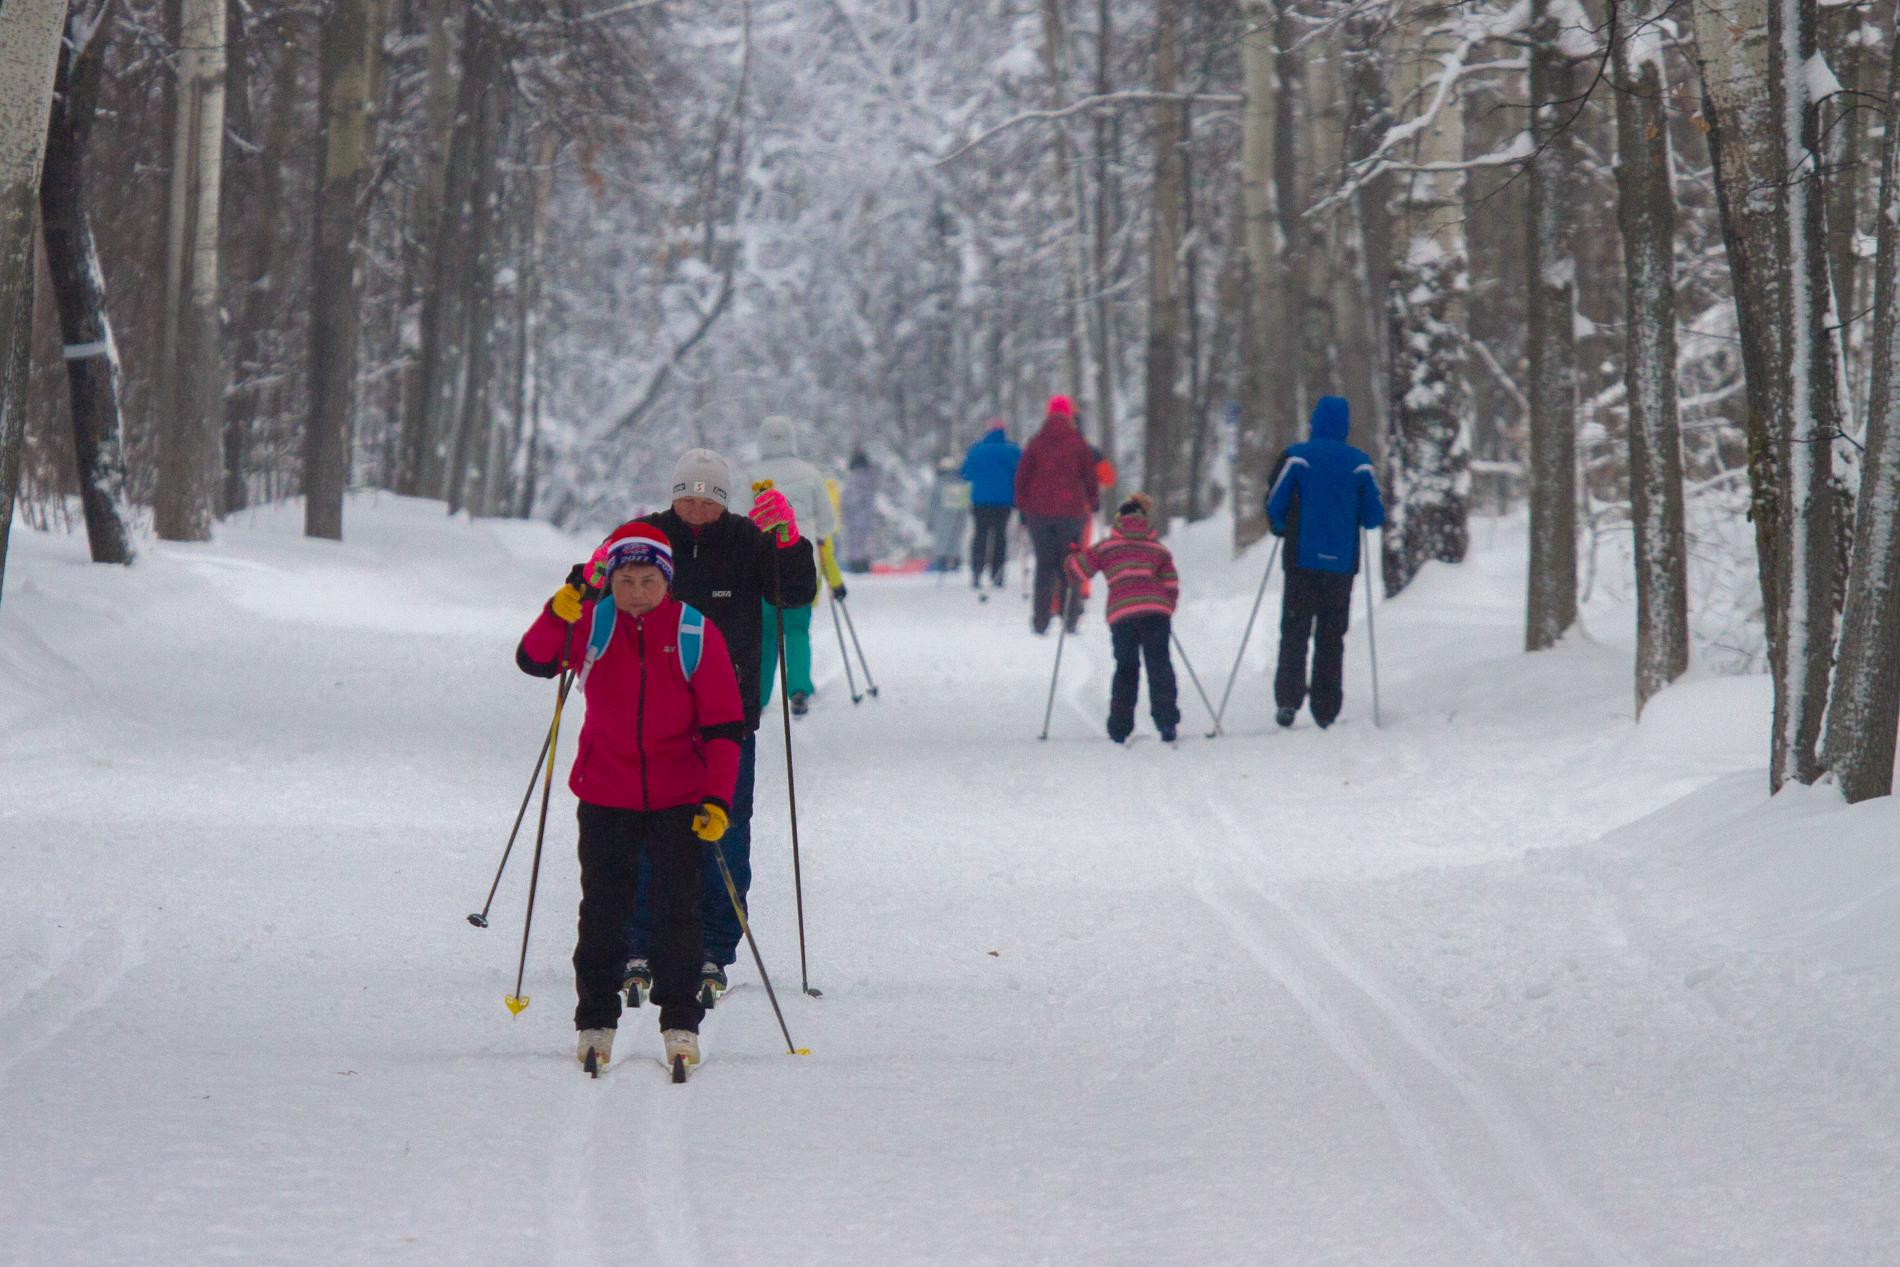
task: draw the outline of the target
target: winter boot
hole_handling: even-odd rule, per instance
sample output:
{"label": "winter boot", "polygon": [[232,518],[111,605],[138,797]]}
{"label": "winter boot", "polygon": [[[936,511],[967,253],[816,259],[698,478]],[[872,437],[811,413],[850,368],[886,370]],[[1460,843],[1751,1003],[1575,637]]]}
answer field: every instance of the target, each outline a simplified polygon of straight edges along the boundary
{"label": "winter boot", "polygon": [[673,1072],[675,1082],[684,1081],[687,1074],[697,1067],[701,1060],[696,1032],[679,1029],[669,1029],[662,1032],[664,1047],[664,1062]]}
{"label": "winter boot", "polygon": [[700,1006],[711,1010],[728,989],[728,980],[724,970],[721,966],[710,961],[702,963],[702,982],[699,997]]}
{"label": "winter boot", "polygon": [[653,986],[653,975],[648,958],[635,957],[628,960],[623,987],[628,1007],[639,1007],[650,998]]}
{"label": "winter boot", "polygon": [[1283,728],[1288,728],[1292,726],[1297,715],[1297,709],[1283,707],[1276,710],[1275,719],[1277,724]]}
{"label": "winter boot", "polygon": [[791,714],[795,717],[803,717],[808,714],[809,702],[809,696],[803,692],[795,692],[790,697]]}
{"label": "winter boot", "polygon": [[616,1031],[612,1028],[597,1028],[578,1031],[577,1060],[586,1068],[591,1054],[594,1061],[594,1070],[604,1069],[610,1062],[613,1043]]}
{"label": "winter boot", "polygon": [[1177,741],[1177,731],[1176,726],[1170,726],[1159,727],[1159,736],[1162,742],[1171,744]]}

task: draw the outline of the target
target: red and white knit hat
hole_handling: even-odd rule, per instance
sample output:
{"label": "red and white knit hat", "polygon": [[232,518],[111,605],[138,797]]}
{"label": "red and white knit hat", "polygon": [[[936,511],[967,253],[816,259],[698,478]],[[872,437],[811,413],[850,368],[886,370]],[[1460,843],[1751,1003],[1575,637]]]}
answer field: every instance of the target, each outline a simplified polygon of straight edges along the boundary
{"label": "red and white knit hat", "polygon": [[658,567],[669,586],[674,578],[674,563],[671,545],[664,533],[651,525],[636,520],[623,524],[609,535],[591,557],[586,573],[589,584],[597,588],[605,588],[614,570],[629,563]]}

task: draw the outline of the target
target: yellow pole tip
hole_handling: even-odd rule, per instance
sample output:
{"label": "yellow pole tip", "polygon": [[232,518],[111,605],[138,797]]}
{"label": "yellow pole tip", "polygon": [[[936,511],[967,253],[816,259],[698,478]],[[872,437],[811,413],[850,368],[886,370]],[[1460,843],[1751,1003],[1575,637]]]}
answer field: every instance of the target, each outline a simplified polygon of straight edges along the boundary
{"label": "yellow pole tip", "polygon": [[518,1016],[524,1009],[528,1007],[531,1000],[529,996],[519,996],[509,995],[504,998],[505,1005],[513,1015]]}
{"label": "yellow pole tip", "polygon": [[809,1056],[811,1053],[810,1049],[806,1048],[798,1048],[794,1050],[798,1056]]}

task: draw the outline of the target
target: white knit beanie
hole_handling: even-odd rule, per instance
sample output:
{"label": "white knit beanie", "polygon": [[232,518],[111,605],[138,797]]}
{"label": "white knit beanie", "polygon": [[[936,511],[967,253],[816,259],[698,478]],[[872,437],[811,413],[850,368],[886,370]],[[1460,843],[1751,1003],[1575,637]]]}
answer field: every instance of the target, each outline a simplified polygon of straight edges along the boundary
{"label": "white knit beanie", "polygon": [[674,472],[671,495],[672,500],[690,497],[708,498],[729,509],[732,478],[730,465],[721,455],[708,449],[698,448],[686,451],[680,458]]}

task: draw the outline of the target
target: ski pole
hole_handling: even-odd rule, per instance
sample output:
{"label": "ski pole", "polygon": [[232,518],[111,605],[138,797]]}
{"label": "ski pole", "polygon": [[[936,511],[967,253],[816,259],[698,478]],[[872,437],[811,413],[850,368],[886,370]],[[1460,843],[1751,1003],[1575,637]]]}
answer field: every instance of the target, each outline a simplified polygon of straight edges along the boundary
{"label": "ski pole", "polygon": [[560,719],[573,677],[572,654],[574,626],[570,623],[564,659],[568,666],[562,674],[550,731],[530,887],[514,992],[503,999],[511,1013],[517,1016],[530,1004],[530,998],[521,993],[525,971],[525,961],[528,948],[544,843],[554,769],[556,765]]}
{"label": "ski pole", "polygon": [[1019,570],[1021,594],[1025,601],[1031,601],[1030,567],[1032,546],[1026,525],[1019,522],[1018,533],[1018,548],[1021,565]]}
{"label": "ski pole", "polygon": [[1220,733],[1221,723],[1243,660],[1245,651],[1249,641],[1282,543],[1277,538],[1270,552],[1266,568],[1241,641],[1220,705],[1215,714],[1215,731],[1207,737],[1211,738]]}
{"label": "ski pole", "polygon": [[517,839],[536,785],[541,776],[541,764],[546,758],[553,739],[553,729],[550,727],[532,770],[522,801],[487,898],[480,913],[471,913],[467,918],[471,925],[484,929],[489,927],[488,916],[493,900]]}
{"label": "ski pole", "polygon": [[799,1048],[794,1045],[771,983],[724,854],[723,847],[719,842],[713,842],[713,851],[724,881],[725,886],[772,1007],[788,1046],[788,1053],[801,1056],[811,1055],[809,1049]]}
{"label": "ski pole", "polygon": [[[1371,674],[1374,724],[1376,729],[1381,727],[1377,653],[1376,648],[1376,623],[1374,613],[1374,591],[1368,552],[1362,550],[1362,559],[1365,563],[1365,577],[1367,597],[1367,620],[1369,653],[1371,664]],[[1370,529],[1363,532],[1363,537],[1370,537]]]}
{"label": "ski pole", "polygon": [[[821,997],[821,992],[809,987],[802,896],[802,881],[789,696],[789,691],[781,688],[780,693],[785,750],[796,904],[801,964],[801,989],[811,997]],[[773,552],[773,601],[779,664],[787,666],[786,640],[783,619],[782,568],[777,548]],[[766,479],[752,485],[755,494],[771,489],[774,483]]]}
{"label": "ski pole", "polygon": [[841,604],[834,590],[830,608],[841,655],[853,704],[858,706],[863,697],[856,687],[854,673],[849,652],[846,647],[844,636],[843,625],[839,618],[838,609]]}
{"label": "ski pole", "polygon": [[[1181,656],[1183,664],[1204,704],[1213,716],[1215,712],[1214,707],[1203,687],[1199,678],[1178,636],[1171,628],[1170,632],[1176,652]],[[1212,734],[1217,736],[1221,733],[1218,716],[1216,718],[1216,728]]]}
{"label": "ski pole", "polygon": [[852,643],[857,652],[858,659],[867,682],[866,693],[873,698],[879,697],[879,689],[875,683],[862,649],[848,605],[841,600],[840,607],[844,615],[845,623],[850,633]]}
{"label": "ski pole", "polygon": [[[1068,623],[1066,616],[1060,623],[1055,661],[1045,713],[1044,726],[1038,740],[1044,741],[1048,739],[1064,644]],[[1066,575],[1063,579],[1063,607],[1066,613],[1069,584]]]}

